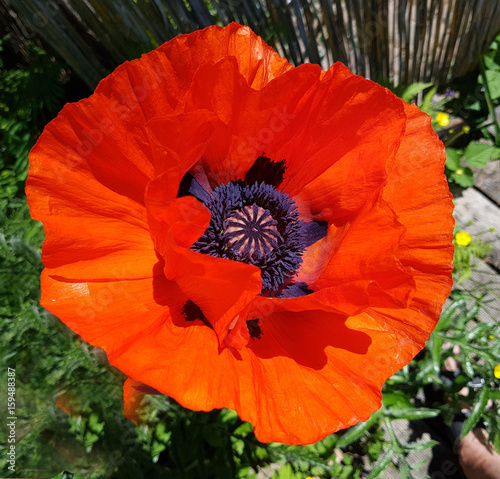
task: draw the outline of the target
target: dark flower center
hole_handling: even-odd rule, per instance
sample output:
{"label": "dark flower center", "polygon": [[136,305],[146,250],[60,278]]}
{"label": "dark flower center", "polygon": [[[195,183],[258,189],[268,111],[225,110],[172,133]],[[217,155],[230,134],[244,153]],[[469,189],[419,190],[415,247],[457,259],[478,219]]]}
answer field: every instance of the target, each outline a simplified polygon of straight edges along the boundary
{"label": "dark flower center", "polygon": [[299,218],[299,213],[293,200],[285,193],[276,189],[273,185],[257,181],[251,184],[244,184],[244,182],[231,182],[216,188],[213,194],[201,199],[211,213],[211,221],[206,231],[192,247],[196,251],[215,256],[256,265],[260,268],[263,285],[262,294],[270,296],[280,296],[301,264],[303,252],[307,245],[305,241],[303,223]]}
{"label": "dark flower center", "polygon": [[[284,192],[277,189],[282,183],[286,166],[285,160],[273,162],[263,154],[256,160],[243,179],[217,186],[214,190],[203,188],[191,173],[186,173],[180,184],[178,196],[192,195],[204,204],[211,212],[211,220],[204,234],[193,244],[192,249],[201,253],[255,265],[260,268],[262,283],[261,295],[281,298],[303,296],[313,292],[305,282],[294,281],[294,276],[301,264],[304,250],[327,234],[328,224],[323,221],[302,222],[299,218],[299,213],[294,201]],[[212,327],[200,308],[192,300],[188,300],[181,311],[187,321],[200,320],[208,326]],[[260,318],[245,321],[251,339],[260,339],[263,332],[259,324]]]}
{"label": "dark flower center", "polygon": [[[191,173],[186,173],[180,184],[178,197],[193,195],[211,211],[211,221],[206,231],[191,248],[196,251],[214,256],[252,264],[260,267],[263,286],[261,294],[274,297],[295,297],[309,294],[313,292],[306,283],[294,281],[294,276],[301,264],[304,250],[327,234],[328,224],[323,221],[302,222],[299,218],[299,213],[294,201],[285,193],[278,190],[283,180],[287,160],[273,161],[264,155],[257,158],[243,179],[221,185],[210,191],[201,186]],[[201,315],[189,307],[183,312],[193,320]],[[254,328],[255,337],[259,337],[258,330]]]}
{"label": "dark flower center", "polygon": [[232,215],[225,222],[225,226],[223,237],[227,239],[227,244],[231,247],[234,254],[240,257],[243,261],[247,258],[251,258],[259,259],[269,253],[278,246],[277,241],[280,236],[276,226],[277,222],[271,215],[269,211],[262,208],[254,203],[250,206],[245,206],[239,210],[235,210]]}

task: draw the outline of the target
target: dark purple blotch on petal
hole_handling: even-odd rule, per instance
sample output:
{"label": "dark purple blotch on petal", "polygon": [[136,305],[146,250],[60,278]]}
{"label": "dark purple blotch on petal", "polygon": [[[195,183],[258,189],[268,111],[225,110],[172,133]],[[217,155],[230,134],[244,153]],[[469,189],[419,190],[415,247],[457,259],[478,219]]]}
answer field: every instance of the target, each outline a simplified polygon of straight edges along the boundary
{"label": "dark purple blotch on petal", "polygon": [[254,338],[260,339],[262,334],[263,334],[262,330],[259,324],[260,319],[254,319],[252,320],[247,320],[246,322],[249,333],[251,338],[256,339]]}
{"label": "dark purple blotch on petal", "polygon": [[212,325],[210,323],[204,314],[199,306],[191,300],[187,300],[183,307],[181,312],[187,321],[194,321],[197,319],[203,322],[207,326],[213,329]]}
{"label": "dark purple blotch on petal", "polygon": [[286,170],[286,160],[283,160],[275,162],[270,159],[263,154],[257,158],[252,166],[247,172],[243,181],[243,185],[249,185],[258,182],[263,182],[276,188],[282,183],[285,170]]}

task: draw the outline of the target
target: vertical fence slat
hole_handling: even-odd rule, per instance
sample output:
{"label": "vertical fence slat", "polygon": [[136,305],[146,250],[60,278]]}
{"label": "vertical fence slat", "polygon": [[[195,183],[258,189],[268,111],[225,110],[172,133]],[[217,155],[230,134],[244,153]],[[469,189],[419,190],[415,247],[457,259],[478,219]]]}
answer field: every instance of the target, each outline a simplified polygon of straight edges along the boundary
{"label": "vertical fence slat", "polygon": [[325,69],[334,61],[343,61],[356,73],[396,84],[418,81],[444,82],[452,76],[462,75],[476,66],[478,53],[486,48],[500,28],[500,1],[495,0],[189,0],[0,0],[0,27],[14,35],[13,41],[20,43],[37,37],[52,47],[91,88],[108,72],[125,60],[138,55],[175,36],[218,22],[224,24],[234,20],[249,25],[295,64],[309,61],[320,63]]}

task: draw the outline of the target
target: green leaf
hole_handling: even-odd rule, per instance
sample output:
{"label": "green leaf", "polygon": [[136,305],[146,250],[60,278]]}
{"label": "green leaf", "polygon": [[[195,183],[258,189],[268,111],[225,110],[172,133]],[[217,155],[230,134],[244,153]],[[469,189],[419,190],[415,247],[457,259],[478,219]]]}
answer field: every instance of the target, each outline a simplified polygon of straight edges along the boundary
{"label": "green leaf", "polygon": [[155,436],[158,441],[163,443],[166,444],[168,443],[172,434],[172,432],[171,431],[167,431],[165,422],[161,422],[157,424],[155,431]]}
{"label": "green leaf", "polygon": [[92,413],[89,418],[89,422],[88,424],[91,429],[94,433],[99,434],[103,431],[105,423],[103,422],[99,422],[99,417],[96,413]]}
{"label": "green leaf", "polygon": [[236,476],[240,479],[247,479],[250,477],[256,477],[251,473],[253,472],[249,466],[245,466],[247,467],[240,468],[238,471],[238,476]]}
{"label": "green leaf", "polygon": [[152,444],[151,451],[151,457],[154,458],[158,458],[159,455],[167,448],[166,444],[158,442],[159,441],[154,440]]}
{"label": "green leaf", "polygon": [[245,422],[235,429],[233,433],[234,435],[239,436],[245,437],[253,431],[253,427],[251,423]]}
{"label": "green leaf", "polygon": [[433,374],[434,372],[434,365],[432,361],[429,361],[429,362],[419,369],[416,376],[417,381],[420,381],[426,384],[429,382],[429,375]]}
{"label": "green leaf", "polygon": [[486,70],[484,74],[485,76],[491,98],[493,100],[500,98],[500,71],[494,70]]}
{"label": "green leaf", "polygon": [[462,366],[464,371],[470,378],[474,378],[475,374],[474,367],[473,369],[472,363],[468,354],[465,354],[462,361]]}
{"label": "green leaf", "polygon": [[240,439],[236,439],[233,443],[232,447],[238,456],[242,456],[243,453],[245,448],[245,443],[244,441]]}
{"label": "green leaf", "polygon": [[467,434],[474,429],[481,416],[483,412],[486,407],[489,397],[489,388],[485,387],[480,390],[479,397],[472,410],[471,414],[464,423],[461,435],[461,439],[464,439]]}
{"label": "green leaf", "polygon": [[85,445],[86,447],[91,449],[91,446],[96,442],[99,440],[99,436],[96,434],[90,431],[87,431],[85,435]]}
{"label": "green leaf", "polygon": [[406,408],[411,406],[410,399],[404,391],[398,390],[394,390],[386,393],[384,390],[383,397],[383,404],[388,407],[392,407],[398,409]]}
{"label": "green leaf", "polygon": [[382,409],[380,409],[373,414],[366,422],[360,423],[350,428],[337,442],[336,447],[341,449],[349,445],[359,439],[370,427],[376,423],[378,419],[381,414]]}
{"label": "green leaf", "polygon": [[456,284],[459,285],[472,277],[472,269],[469,267],[467,267],[460,271],[459,279],[458,280]]}
{"label": "green leaf", "polygon": [[441,367],[441,355],[443,351],[442,344],[442,338],[436,334],[432,334],[429,343],[430,346],[432,363],[434,368],[434,374],[439,375]]}
{"label": "green leaf", "polygon": [[405,449],[417,452],[432,448],[439,444],[439,442],[434,440],[430,440],[430,441],[415,443],[417,442],[411,443],[409,443],[405,444]]}
{"label": "green leaf", "polygon": [[470,342],[475,340],[479,337],[483,335],[487,332],[491,330],[491,325],[486,323],[480,323],[468,332],[465,336],[465,340],[470,343]]}
{"label": "green leaf", "polygon": [[226,423],[231,422],[238,420],[238,416],[236,412],[230,409],[223,409],[220,414],[220,418],[222,423]]}
{"label": "green leaf", "polygon": [[[339,463],[335,465],[341,468],[341,472],[338,476],[339,479],[356,479],[360,477],[359,469],[356,473],[354,467],[350,465],[342,467]],[[334,472],[331,477],[337,477],[338,472],[334,471]]]}
{"label": "green leaf", "polygon": [[[487,165],[489,161],[494,160],[500,158],[500,148],[484,143],[479,143],[475,141],[471,141],[465,150],[465,156],[468,162],[471,166],[479,168],[483,168]],[[447,161],[448,164],[448,158]]]}
{"label": "green leaf", "polygon": [[474,100],[471,99],[476,97],[468,96],[468,100],[465,100],[464,103],[466,106],[467,110],[469,110],[479,112],[483,109],[481,101],[477,100],[478,99]]}
{"label": "green leaf", "polygon": [[416,96],[421,92],[427,88],[431,87],[434,83],[429,83],[417,82],[409,85],[404,89],[401,95],[401,97],[404,101],[408,102]]}
{"label": "green leaf", "polygon": [[455,301],[449,306],[445,309],[441,315],[440,321],[438,323],[434,331],[436,332],[443,329],[447,329],[453,322],[454,314],[458,309],[462,309],[466,307],[466,300],[462,298]]}
{"label": "green leaf", "polygon": [[491,400],[500,400],[500,390],[491,390],[489,395]]}
{"label": "green leaf", "polygon": [[463,150],[462,150],[449,147],[447,148],[446,149],[446,162],[445,164],[446,168],[451,169],[449,170],[455,171],[460,168],[460,161],[463,154]]}
{"label": "green leaf", "polygon": [[411,477],[412,477],[406,460],[404,457],[400,457],[399,466],[399,479],[407,479]]}
{"label": "green leaf", "polygon": [[309,471],[311,475],[320,476],[324,474],[325,470],[326,469],[320,466],[312,466]]}
{"label": "green leaf", "polygon": [[461,174],[454,172],[452,173],[451,178],[459,185],[463,187],[468,187],[473,186],[474,182],[473,174],[471,169],[466,167],[457,171],[462,173]]}
{"label": "green leaf", "polygon": [[[371,461],[375,461],[378,457],[379,458],[383,451],[385,443],[383,442],[381,436],[380,438],[374,435],[369,438],[370,439],[368,443],[368,456]],[[374,442],[371,442],[372,438],[375,438]]]}
{"label": "green leaf", "polygon": [[436,409],[426,408],[407,408],[403,409],[388,409],[388,415],[394,419],[399,419],[414,420],[435,417],[439,415],[440,411]]}
{"label": "green leaf", "polygon": [[376,466],[367,477],[367,479],[374,479],[378,477],[385,471],[386,467],[391,461],[392,457],[394,453],[394,446],[391,446],[382,457],[379,461]]}
{"label": "green leaf", "polygon": [[281,467],[278,473],[273,474],[272,478],[275,479],[301,479],[303,475],[299,474],[296,474],[293,470],[292,466],[289,464],[285,464],[285,465]]}
{"label": "green leaf", "polygon": [[420,105],[420,109],[424,112],[428,114],[432,113],[432,99],[434,95],[437,91],[438,86],[434,86],[424,97],[422,104]]}
{"label": "green leaf", "polygon": [[486,69],[489,70],[493,70],[500,71],[500,66],[499,64],[495,62],[495,57],[491,55],[484,55],[484,64]]}
{"label": "green leaf", "polygon": [[[424,458],[416,463],[410,465],[410,469],[413,471],[416,471],[427,465],[429,460],[426,458]],[[429,479],[429,476],[424,476],[424,479]]]}
{"label": "green leaf", "polygon": [[472,242],[470,243],[469,248],[469,249],[473,255],[479,258],[484,258],[493,249],[491,245],[490,245],[484,241],[474,238]]}

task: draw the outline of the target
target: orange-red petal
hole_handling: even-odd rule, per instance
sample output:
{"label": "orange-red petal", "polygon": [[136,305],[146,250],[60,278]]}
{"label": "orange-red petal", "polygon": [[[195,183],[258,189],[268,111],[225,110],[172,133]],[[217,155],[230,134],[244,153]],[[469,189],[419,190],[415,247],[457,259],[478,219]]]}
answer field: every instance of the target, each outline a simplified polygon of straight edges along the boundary
{"label": "orange-red petal", "polygon": [[[132,378],[126,385],[127,414],[134,414],[135,380],[173,397],[186,407],[203,410],[229,406],[253,424],[260,440],[307,444],[366,418],[379,407],[382,382],[420,350],[438,319],[440,309],[451,287],[453,210],[443,173],[444,149],[431,128],[429,118],[375,84],[355,76],[338,63],[325,73],[316,65],[293,68],[247,28],[234,24],[226,28],[214,27],[177,38],[138,60],[123,65],[100,84],[92,98],[67,107],[46,129],[32,152],[27,192],[33,216],[45,223],[47,237],[43,252],[42,304],[90,343],[103,347],[112,363]],[[206,188],[243,177],[257,156],[264,152],[274,160],[286,159],[287,167],[280,189],[295,197],[303,218],[328,221],[328,235],[305,251],[303,265],[295,279],[307,282],[314,292],[298,298],[268,298],[259,295],[262,286],[258,267],[198,253],[189,248],[205,230],[211,214],[195,197],[176,197],[185,172],[208,181]],[[208,322],[182,314],[189,300],[201,309]],[[258,319],[262,338],[250,337],[246,319]]]}
{"label": "orange-red petal", "polygon": [[[289,443],[310,443],[324,437],[327,433],[365,419],[376,408],[380,398],[380,391],[372,386],[371,379],[361,367],[365,353],[371,342],[369,335],[347,328],[343,316],[319,311],[310,311],[303,313],[281,312],[267,318],[266,331],[260,340],[251,340],[246,348],[235,351],[225,348],[219,351],[217,340],[210,329],[202,325],[195,325],[188,328],[176,325],[174,320],[164,322],[154,336],[137,338],[129,348],[109,356],[112,362],[126,372],[133,370],[142,381],[175,398],[186,407],[202,410],[224,407],[236,409],[242,418],[253,422],[258,439],[264,441],[279,441]],[[168,371],[175,381],[166,380],[164,371]],[[150,356],[156,356],[155,364],[151,364]]]}
{"label": "orange-red petal", "polygon": [[144,198],[144,189],[153,172],[152,165],[144,148],[128,137],[123,125],[109,108],[109,102],[101,102],[94,96],[77,104],[67,105],[55,120],[48,125],[30,154],[30,167],[26,190],[32,216],[44,223],[46,236],[43,251],[43,261],[52,274],[81,281],[104,280],[147,277],[150,273],[156,259],[148,229]]}
{"label": "orange-red petal", "polygon": [[123,393],[124,408],[123,412],[124,416],[136,424],[140,424],[140,406],[143,399],[145,393],[140,390],[141,383],[131,378],[127,378],[124,384]]}

